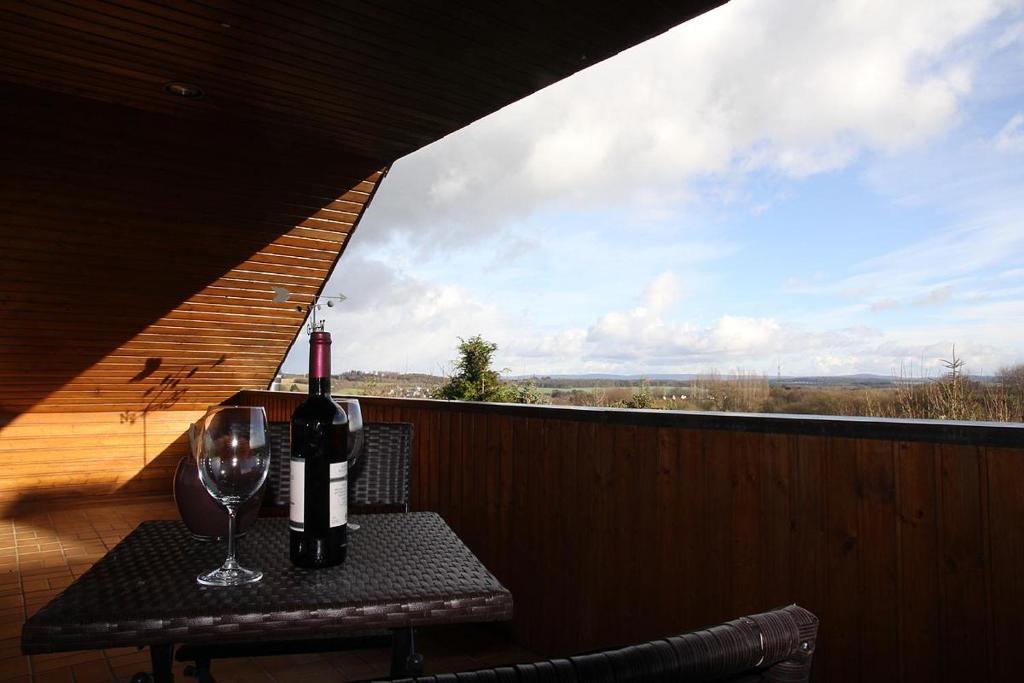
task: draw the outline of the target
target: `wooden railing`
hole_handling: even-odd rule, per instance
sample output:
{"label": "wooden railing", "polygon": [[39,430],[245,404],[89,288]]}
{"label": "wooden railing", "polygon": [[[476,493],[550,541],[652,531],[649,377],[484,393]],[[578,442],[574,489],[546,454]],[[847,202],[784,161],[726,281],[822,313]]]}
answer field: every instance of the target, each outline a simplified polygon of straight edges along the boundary
{"label": "wooden railing", "polygon": [[[414,423],[413,505],[440,513],[515,596],[515,634],[524,645],[549,653],[567,653],[670,634],[796,601],[823,620],[814,676],[821,681],[965,681],[1016,678],[1024,639],[1024,426],[834,418],[705,414],[502,405],[361,397],[365,420],[407,421]],[[250,391],[234,400],[267,406],[272,419],[287,419],[300,395]]]}

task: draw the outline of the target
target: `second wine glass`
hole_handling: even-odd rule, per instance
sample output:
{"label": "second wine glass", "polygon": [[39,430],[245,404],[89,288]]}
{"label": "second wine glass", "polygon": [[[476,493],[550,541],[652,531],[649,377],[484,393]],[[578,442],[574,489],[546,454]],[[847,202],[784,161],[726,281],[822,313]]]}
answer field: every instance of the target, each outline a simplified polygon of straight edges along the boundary
{"label": "second wine glass", "polygon": [[[348,462],[349,482],[349,488],[360,477],[361,471],[365,466],[363,422],[358,399],[340,398],[335,401],[342,407],[348,418],[348,427],[349,431],[346,450],[346,458]],[[348,531],[356,531],[361,527],[349,519],[348,524]]]}

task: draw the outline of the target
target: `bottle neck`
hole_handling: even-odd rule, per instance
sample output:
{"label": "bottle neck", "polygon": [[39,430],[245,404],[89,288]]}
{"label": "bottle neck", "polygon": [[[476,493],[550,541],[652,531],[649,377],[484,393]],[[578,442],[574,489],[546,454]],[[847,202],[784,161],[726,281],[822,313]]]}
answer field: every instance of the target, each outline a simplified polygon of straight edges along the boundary
{"label": "bottle neck", "polygon": [[311,334],[310,341],[309,368],[309,394],[321,396],[330,395],[331,387],[331,340],[329,332],[316,331]]}
{"label": "bottle neck", "polygon": [[309,385],[309,395],[314,396],[327,396],[331,395],[330,377],[325,378],[310,378]]}

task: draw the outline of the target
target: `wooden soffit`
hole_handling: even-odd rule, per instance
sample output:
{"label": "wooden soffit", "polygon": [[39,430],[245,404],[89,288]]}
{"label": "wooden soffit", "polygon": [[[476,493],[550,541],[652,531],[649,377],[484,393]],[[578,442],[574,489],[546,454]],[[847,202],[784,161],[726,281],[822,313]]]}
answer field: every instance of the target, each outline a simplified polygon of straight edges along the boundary
{"label": "wooden soffit", "polygon": [[[267,387],[306,316],[296,308],[320,291],[383,175],[376,163],[308,138],[237,125],[216,126],[66,95],[0,84],[0,252],[4,256],[0,289],[0,414],[30,411],[199,409],[222,400],[243,387]],[[274,300],[280,290],[290,293],[287,301]]]}
{"label": "wooden soffit", "polygon": [[[674,0],[615,3],[578,0],[536,0],[524,2],[427,0],[322,2],[213,2],[125,0],[37,0],[5,3],[0,8],[0,79],[178,116],[217,120],[242,119],[307,131],[337,140],[355,153],[386,164],[546,86],[721,4],[725,0]],[[167,94],[164,89],[169,82],[195,83],[204,93],[199,99],[184,99]]]}

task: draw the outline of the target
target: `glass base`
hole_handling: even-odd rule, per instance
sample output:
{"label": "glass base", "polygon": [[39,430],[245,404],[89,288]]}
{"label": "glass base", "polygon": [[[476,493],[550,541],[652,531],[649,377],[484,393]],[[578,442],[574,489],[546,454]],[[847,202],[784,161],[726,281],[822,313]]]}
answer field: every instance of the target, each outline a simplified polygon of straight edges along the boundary
{"label": "glass base", "polygon": [[202,574],[197,577],[197,582],[202,585],[209,586],[235,586],[258,582],[263,578],[263,573],[259,571],[246,569],[236,564],[230,568],[221,567],[206,573]]}
{"label": "glass base", "polygon": [[[226,540],[227,536],[213,536],[198,534],[199,533],[191,533],[191,538],[196,541],[203,542],[222,542]],[[244,537],[248,530],[244,531],[235,531],[235,537],[236,539]]]}

